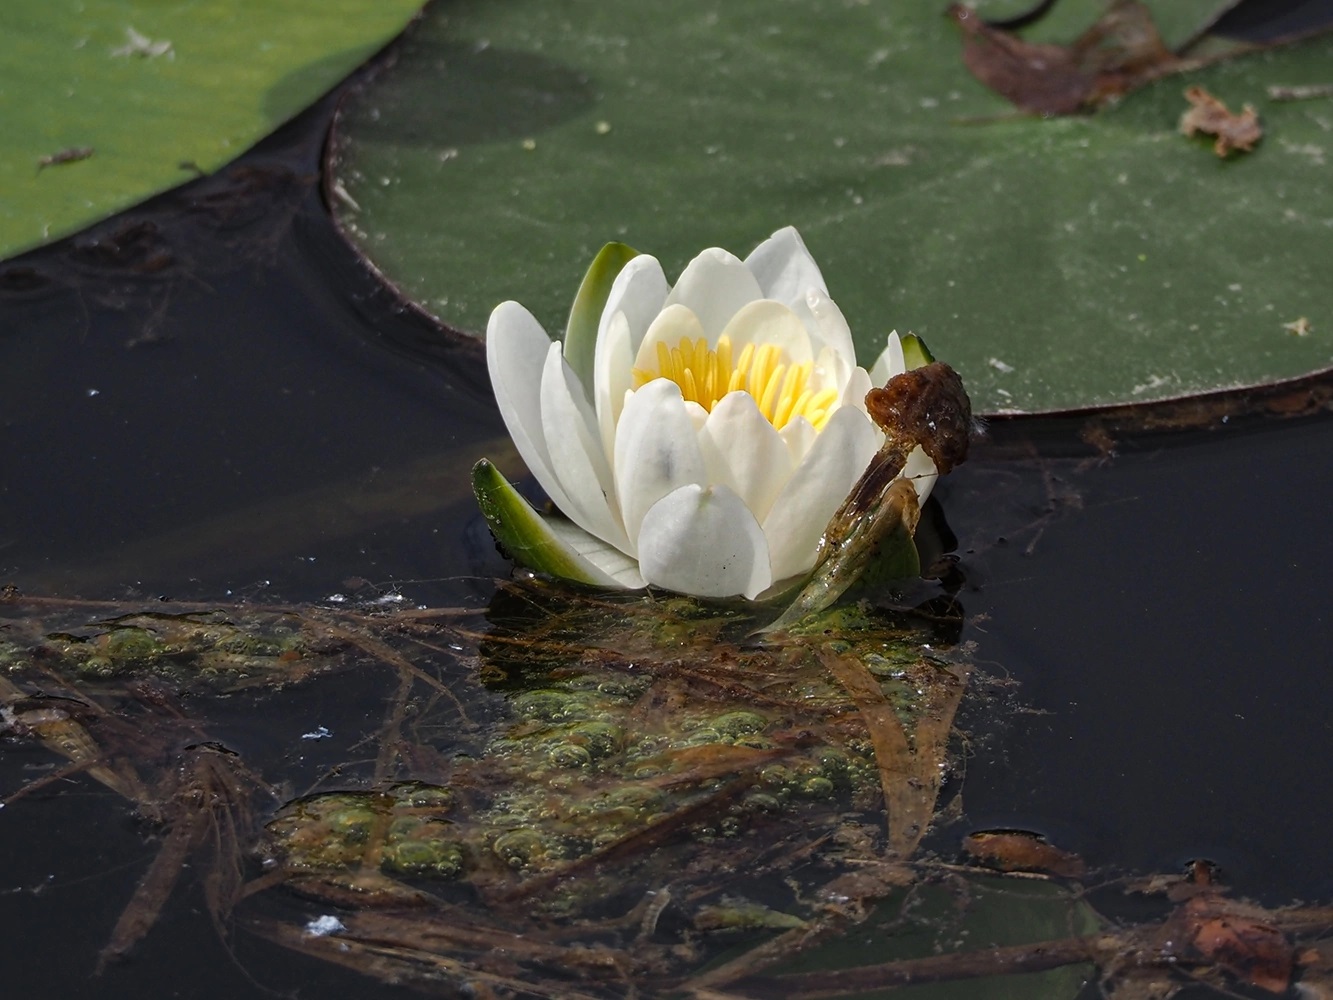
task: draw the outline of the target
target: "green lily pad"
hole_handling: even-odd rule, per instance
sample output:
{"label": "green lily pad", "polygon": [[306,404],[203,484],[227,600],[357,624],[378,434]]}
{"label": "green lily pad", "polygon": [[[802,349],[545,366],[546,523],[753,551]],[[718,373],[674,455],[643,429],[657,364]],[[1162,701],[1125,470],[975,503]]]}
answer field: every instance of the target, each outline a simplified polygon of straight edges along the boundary
{"label": "green lily pad", "polygon": [[[1001,878],[979,875],[948,884],[913,887],[912,904],[905,906],[902,892],[887,900],[857,934],[828,943],[776,968],[771,983],[784,984],[783,975],[800,974],[814,975],[951,952],[1054,941],[1096,933],[1102,926],[1093,908],[1066,887],[1053,882]],[[851,1000],[1073,1000],[1095,972],[1089,964],[1072,964],[1037,973],[995,975],[840,993]]]}
{"label": "green lily pad", "polygon": [[[873,360],[889,330],[915,331],[963,374],[979,411],[1035,411],[1142,401],[1295,377],[1333,365],[1333,286],[1325,276],[1333,200],[1326,178],[1333,104],[1267,100],[1267,85],[1326,83],[1333,43],[1326,37],[1157,82],[1096,116],[1044,120],[1019,116],[964,69],[959,34],[936,5],[808,1],[614,5],[582,0],[467,1],[434,7],[392,67],[354,103],[339,125],[340,223],[383,273],[449,326],[479,332],[496,302],[517,297],[554,333],[563,329],[583,271],[605,241],[618,240],[658,256],[673,275],[701,248],[718,244],[742,255],[782,224],[798,226],[855,332],[863,361]],[[1202,84],[1236,109],[1256,104],[1268,133],[1256,151],[1221,162],[1207,143],[1178,133],[1187,83]],[[1058,6],[1068,40],[1102,13],[1100,0],[1068,0]],[[1301,336],[1284,326],[1305,317],[1313,331]]]}
{"label": "green lily pad", "polygon": [[0,170],[0,258],[60,237],[229,161],[329,89],[397,33],[420,8],[422,0],[204,0],[173,4],[141,0],[4,0],[0,14],[0,133],[4,138]]}

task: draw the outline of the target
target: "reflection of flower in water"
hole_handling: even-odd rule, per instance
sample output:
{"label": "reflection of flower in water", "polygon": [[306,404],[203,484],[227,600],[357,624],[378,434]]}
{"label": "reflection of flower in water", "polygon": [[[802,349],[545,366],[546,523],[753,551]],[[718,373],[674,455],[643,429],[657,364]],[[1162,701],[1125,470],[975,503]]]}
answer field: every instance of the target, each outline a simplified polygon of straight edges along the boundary
{"label": "reflection of flower in water", "polygon": [[[499,406],[521,456],[566,518],[526,518],[541,568],[600,585],[635,588],[649,584],[697,596],[756,596],[774,584],[811,570],[821,532],[882,442],[882,434],[865,412],[865,393],[906,368],[900,339],[894,334],[870,373],[857,365],[850,330],[796,230],[787,227],[761,244],[744,262],[716,247],[698,255],[671,288],[657,259],[612,244],[595,261],[574,308],[565,343],[553,343],[528,311],[516,302],[504,302],[491,315],[487,336],[488,367]],[[935,466],[918,448],[905,471],[924,500],[935,480]],[[574,332],[581,319],[587,334]]]}

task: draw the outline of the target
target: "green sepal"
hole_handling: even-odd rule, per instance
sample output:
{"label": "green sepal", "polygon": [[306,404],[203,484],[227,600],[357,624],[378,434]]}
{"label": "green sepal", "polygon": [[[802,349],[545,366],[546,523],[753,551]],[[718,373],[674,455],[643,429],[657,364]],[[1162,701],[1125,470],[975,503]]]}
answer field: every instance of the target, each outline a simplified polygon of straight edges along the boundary
{"label": "green sepal", "polygon": [[912,527],[900,521],[884,538],[880,539],[878,553],[868,564],[857,581],[858,585],[875,589],[891,584],[921,577],[922,563]]}
{"label": "green sepal", "polygon": [[[921,575],[921,561],[914,537],[921,513],[915,490],[903,480],[894,477],[878,490],[866,491],[862,488],[876,472],[874,459],[869,469],[830,521],[822,540],[816,565],[799,592],[778,619],[760,631],[794,632],[837,601],[854,586],[872,587]],[[901,460],[888,466],[888,475],[896,476],[901,467]]]}
{"label": "green sepal", "polygon": [[912,370],[932,363],[936,360],[927,347],[922,338],[915,334],[908,334],[900,338],[907,370]]}
{"label": "green sepal", "polygon": [[564,356],[587,391],[592,394],[595,347],[601,318],[614,281],[626,264],[639,253],[624,243],[612,242],[605,245],[591,263],[583,279],[570,311],[564,338]]}
{"label": "green sepal", "polygon": [[530,569],[555,577],[592,585],[607,585],[608,579],[594,574],[581,558],[567,548],[556,536],[541,516],[487,459],[480,459],[472,469],[472,484],[477,503],[495,539],[516,562]]}

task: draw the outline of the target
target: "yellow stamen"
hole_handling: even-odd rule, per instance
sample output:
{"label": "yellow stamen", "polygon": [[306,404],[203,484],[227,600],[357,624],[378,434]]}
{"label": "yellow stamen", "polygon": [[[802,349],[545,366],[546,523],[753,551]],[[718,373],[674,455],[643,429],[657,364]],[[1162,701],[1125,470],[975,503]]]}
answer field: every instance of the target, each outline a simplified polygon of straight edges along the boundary
{"label": "yellow stamen", "polygon": [[752,390],[758,400],[761,412],[772,422],[779,393],[781,389],[786,366],[778,364],[769,373],[763,385]]}
{"label": "yellow stamen", "polygon": [[805,417],[817,430],[821,430],[830,416],[838,395],[833,387],[816,391],[806,388],[814,369],[812,362],[790,363],[781,349],[773,344],[747,344],[733,366],[731,341],[724,334],[714,348],[709,349],[706,338],[683,338],[674,349],[659,341],[656,346],[657,371],[633,368],[633,388],[638,389],[655,378],[667,378],[678,385],[685,400],[698,403],[708,412],[729,392],[741,390],[753,396],[762,414],[779,430],[798,417]]}

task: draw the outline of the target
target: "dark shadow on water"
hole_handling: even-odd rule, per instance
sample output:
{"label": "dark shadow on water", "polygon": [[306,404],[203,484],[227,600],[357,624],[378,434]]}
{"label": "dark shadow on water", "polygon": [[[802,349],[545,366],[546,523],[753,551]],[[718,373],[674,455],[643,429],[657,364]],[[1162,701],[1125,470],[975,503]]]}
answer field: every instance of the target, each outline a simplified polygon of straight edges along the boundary
{"label": "dark shadow on water", "polygon": [[[27,588],[66,593],[240,593],[256,587],[306,595],[336,583],[315,561],[340,550],[344,573],[379,581],[437,576],[441,565],[487,577],[503,567],[488,550],[461,565],[444,551],[457,545],[454,526],[475,516],[461,471],[470,467],[476,443],[501,437],[478,346],[448,338],[415,315],[402,311],[331,230],[316,187],[318,157],[330,106],[327,101],[234,165],[82,234],[0,266],[0,416],[8,475],[0,488],[0,575]],[[407,545],[402,531],[421,529],[435,542]],[[449,524],[447,544],[435,530]]]}
{"label": "dark shadow on water", "polygon": [[1323,502],[1333,488],[1333,469],[1322,457],[1333,444],[1333,419],[1325,417],[1238,432],[1170,436],[1109,459],[1040,457],[1025,462],[987,461],[987,450],[943,484],[939,495],[962,542],[961,571],[968,581],[958,595],[973,615],[968,630],[982,669],[1017,682],[1017,698],[1031,714],[1015,715],[969,765],[963,796],[970,828],[1035,827],[1097,866],[1115,870],[1178,870],[1196,856],[1217,861],[1241,891],[1273,902],[1333,894],[1332,860],[1322,831],[1328,810],[1316,787],[1333,738],[1325,707],[1333,698],[1333,678],[1325,668],[1333,633],[1327,597],[1333,553]]}
{"label": "dark shadow on water", "polygon": [[[435,53],[436,87],[428,93],[403,93],[393,88],[377,88],[374,94],[355,95],[348,110],[354,131],[364,141],[444,148],[531,137],[581,114],[593,105],[596,94],[588,77],[569,67],[533,53],[502,50],[482,41],[432,41],[427,24],[421,33],[407,39],[400,55],[406,60],[420,47]],[[382,71],[392,75],[392,65]]]}
{"label": "dark shadow on water", "polygon": [[374,55],[361,45],[317,60],[290,72],[271,86],[264,96],[263,111],[269,122],[269,128],[276,128],[292,117],[292,109],[304,107],[309,99],[308,95],[320,92],[320,85],[330,90],[329,81],[341,81],[346,74],[346,67]]}

